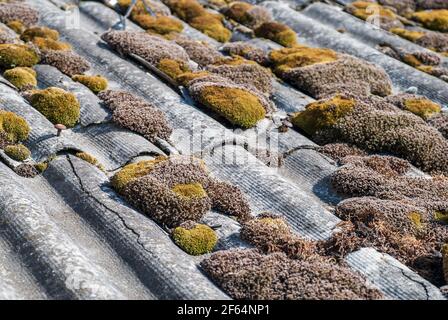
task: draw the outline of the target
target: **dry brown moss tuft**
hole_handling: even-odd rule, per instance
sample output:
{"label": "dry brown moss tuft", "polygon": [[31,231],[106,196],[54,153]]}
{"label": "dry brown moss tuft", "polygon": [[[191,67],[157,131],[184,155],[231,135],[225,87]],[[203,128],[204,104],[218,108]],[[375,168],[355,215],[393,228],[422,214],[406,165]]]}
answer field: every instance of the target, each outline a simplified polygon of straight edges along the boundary
{"label": "dry brown moss tuft", "polygon": [[24,26],[29,26],[37,24],[39,17],[39,12],[27,4],[16,2],[10,3],[0,3],[0,22],[6,24],[12,21],[21,21]]}
{"label": "dry brown moss tuft", "polygon": [[63,51],[70,51],[72,48],[70,44],[65,42],[58,41],[46,38],[38,37],[34,37],[32,40],[33,44],[34,44],[42,51],[50,50]]}
{"label": "dry brown moss tuft", "polygon": [[15,32],[20,35],[26,28],[20,20],[11,20],[13,21],[9,21],[6,25]]}
{"label": "dry brown moss tuft", "polygon": [[378,290],[368,286],[364,279],[346,267],[341,266],[319,256],[309,260],[291,260],[281,253],[276,253],[264,255],[256,250],[246,249],[236,249],[216,252],[209,258],[202,261],[201,266],[208,275],[226,292],[234,299],[249,299],[259,300],[270,299],[274,300],[321,299],[378,299],[383,297]]}
{"label": "dry brown moss tuft", "polygon": [[348,156],[366,156],[367,154],[366,152],[353,145],[351,145],[344,143],[331,143],[323,146],[319,146],[316,150],[321,153],[329,157],[338,162],[344,158]]}
{"label": "dry brown moss tuft", "polygon": [[121,126],[143,135],[147,139],[153,143],[158,138],[168,140],[172,132],[172,129],[162,111],[147,102],[143,99],[124,91],[118,91],[106,90],[99,93],[98,96],[113,112],[113,121],[117,124]]}
{"label": "dry brown moss tuft", "polygon": [[42,59],[41,63],[50,65],[56,68],[63,73],[71,77],[77,74],[82,74],[90,69],[90,65],[86,59],[72,51],[48,50],[42,52]]}
{"label": "dry brown moss tuft", "polygon": [[14,168],[14,172],[18,175],[27,178],[33,178],[39,174],[39,171],[33,166],[35,165],[23,163],[18,166]]}
{"label": "dry brown moss tuft", "polygon": [[227,43],[221,48],[223,52],[233,56],[235,55],[240,56],[246,59],[254,61],[263,66],[267,65],[269,60],[267,54],[261,49],[250,45],[245,42],[239,41],[235,42]]}

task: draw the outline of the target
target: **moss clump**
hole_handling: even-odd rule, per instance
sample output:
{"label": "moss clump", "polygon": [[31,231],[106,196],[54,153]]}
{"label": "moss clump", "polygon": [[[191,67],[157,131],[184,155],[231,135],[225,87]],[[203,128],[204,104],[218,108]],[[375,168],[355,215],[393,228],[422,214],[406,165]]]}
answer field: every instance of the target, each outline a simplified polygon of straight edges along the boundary
{"label": "moss clump", "polygon": [[361,19],[365,20],[371,16],[372,16],[373,12],[369,8],[375,9],[375,12],[379,12],[378,13],[380,17],[385,17],[395,19],[397,16],[393,11],[378,4],[367,1],[356,1],[351,4],[352,9],[350,11],[351,13]]}
{"label": "moss clump", "polygon": [[313,48],[309,47],[301,46],[297,46],[293,48],[285,48],[271,51],[269,55],[270,60],[271,60],[276,71],[282,73],[294,68],[298,68],[321,63],[326,63],[336,61],[338,57],[336,52],[330,49]]}
{"label": "moss clump", "polygon": [[435,103],[428,99],[424,98],[419,98],[421,99],[409,99],[404,101],[405,110],[409,111],[419,116],[424,119],[428,119],[429,118],[433,115],[441,112],[441,106],[436,103]]}
{"label": "moss clump", "polygon": [[111,183],[114,188],[117,192],[121,193],[127,184],[133,180],[144,176],[150,173],[157,163],[165,160],[165,158],[158,158],[153,160],[146,160],[135,163],[129,164],[124,167],[111,178]]}
{"label": "moss clump", "polygon": [[443,223],[448,223],[448,212],[444,211],[440,211],[436,210],[434,214],[434,216],[435,220],[436,220]]}
{"label": "moss clump", "polygon": [[191,255],[200,255],[208,253],[212,251],[216,245],[218,238],[214,230],[206,225],[188,222],[181,225],[173,230],[172,236],[176,244],[186,252]]}
{"label": "moss clump", "polygon": [[318,131],[322,129],[327,128],[335,124],[340,119],[352,111],[356,104],[354,100],[344,98],[340,96],[336,96],[331,99],[325,101],[315,102],[307,105],[305,110],[297,113],[291,118],[291,121],[295,127],[305,131],[308,135],[313,135]]}
{"label": "moss clump", "polygon": [[219,14],[215,14],[208,12],[197,0],[169,0],[166,4],[172,9],[174,13],[193,27],[220,42],[227,42],[231,37],[232,33],[222,24],[222,16]]}
{"label": "moss clump", "polygon": [[28,137],[30,130],[29,126],[25,119],[15,114],[15,113],[3,110],[0,110],[0,133],[4,134],[6,139],[10,143],[16,143],[21,141],[25,141]]}
{"label": "moss clump", "polygon": [[7,155],[11,158],[17,161],[23,161],[27,159],[31,156],[31,152],[30,151],[26,146],[19,144],[17,145],[10,145],[5,147],[4,150]]}
{"label": "moss clump", "polygon": [[197,183],[191,183],[189,184],[178,184],[173,187],[172,190],[174,193],[181,197],[184,197],[189,199],[194,198],[202,198],[206,196],[208,196],[207,195],[201,184]]}
{"label": "moss clump", "polygon": [[144,29],[150,32],[162,35],[173,33],[179,33],[183,31],[183,26],[181,22],[171,17],[165,16],[152,16],[148,14],[140,14],[142,15],[137,15],[133,17],[133,21],[135,22]]}
{"label": "moss clump", "polygon": [[278,43],[286,47],[292,47],[297,45],[297,36],[294,30],[283,24],[276,22],[266,22],[254,29],[254,31],[256,36],[266,38]]}
{"label": "moss clump", "polygon": [[389,31],[401,37],[411,41],[414,42],[415,42],[424,36],[425,34],[424,32],[414,31],[401,28],[391,28]]}
{"label": "moss clump", "polygon": [[0,44],[0,67],[7,69],[15,67],[31,67],[39,62],[40,59],[39,56],[35,50],[25,45],[19,44]]}
{"label": "moss clump", "polygon": [[172,79],[176,80],[178,76],[190,71],[189,67],[188,66],[185,62],[178,60],[177,60],[165,58],[160,60],[157,66],[157,68],[163,72]]}
{"label": "moss clump", "polygon": [[225,10],[225,15],[229,18],[234,20],[242,24],[246,25],[251,24],[253,20],[253,16],[249,14],[249,10],[253,8],[253,5],[249,4],[249,3],[237,1],[230,4],[227,10]]}
{"label": "moss clump", "polygon": [[176,79],[176,81],[180,84],[184,86],[189,85],[187,84],[195,79],[196,79],[210,75],[210,73],[205,71],[202,71],[198,72],[187,72],[179,75]]}
{"label": "moss clump", "polygon": [[59,34],[56,30],[45,27],[33,27],[25,30],[21,35],[20,39],[26,42],[34,40],[33,39],[37,37],[49,39],[56,41],[59,39]]}
{"label": "moss clump", "polygon": [[46,171],[48,167],[48,162],[41,162],[34,165],[34,166],[36,170],[40,173],[42,173]]}
{"label": "moss clump", "polygon": [[412,19],[413,19],[423,24],[427,28],[433,30],[444,32],[448,32],[448,10],[429,10],[427,11],[416,12],[412,15]]}
{"label": "moss clump", "polygon": [[62,89],[54,87],[52,87],[42,90],[32,90],[28,96],[31,105],[44,115],[46,118],[54,124],[62,124],[68,127],[73,127],[79,119],[80,115],[80,105],[75,95]]}
{"label": "moss clump", "polygon": [[106,90],[108,86],[108,82],[107,79],[99,75],[94,76],[84,75],[74,75],[72,78],[73,80],[78,82],[84,85],[89,88],[92,92],[96,94],[100,92],[101,91]]}
{"label": "moss clump", "polygon": [[257,97],[249,92],[242,89],[213,86],[208,86],[201,89],[199,99],[201,103],[229,121],[233,125],[243,128],[250,128],[256,125],[258,121],[264,118],[266,114],[265,109]]}
{"label": "moss clump", "polygon": [[36,77],[36,73],[33,69],[26,67],[17,67],[12,69],[6,70],[3,75],[5,78],[20,90],[27,90],[36,87],[37,83]]}
{"label": "moss clump", "polygon": [[75,156],[89,163],[103,171],[105,170],[105,167],[93,156],[85,152],[79,152],[75,154]]}
{"label": "moss clump", "polygon": [[72,49],[71,45],[68,43],[55,40],[47,38],[37,37],[36,37],[32,39],[32,42],[41,50],[49,50],[64,51],[68,51]]}
{"label": "moss clump", "polygon": [[11,29],[18,34],[22,34],[23,32],[26,28],[20,20],[11,20],[13,21],[9,21],[6,25]]}

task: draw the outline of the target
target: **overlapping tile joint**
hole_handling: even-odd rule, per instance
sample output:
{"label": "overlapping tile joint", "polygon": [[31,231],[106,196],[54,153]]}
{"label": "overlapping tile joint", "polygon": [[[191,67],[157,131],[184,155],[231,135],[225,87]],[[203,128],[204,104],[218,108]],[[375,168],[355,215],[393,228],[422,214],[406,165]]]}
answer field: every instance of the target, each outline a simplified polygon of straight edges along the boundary
{"label": "overlapping tile joint", "polygon": [[[409,1],[409,7],[398,6],[399,1],[313,1],[301,0],[230,2],[223,0],[150,0],[147,9],[140,0],[127,19],[122,17],[131,1],[28,0],[0,3],[0,64],[3,74],[0,87],[0,299],[224,299],[237,298],[312,299],[446,299],[448,275],[448,115],[448,8],[443,1]],[[5,117],[11,112],[27,121],[30,133],[21,138]],[[362,21],[367,10],[379,15],[380,27]],[[8,52],[17,55],[28,49],[26,62],[7,59]],[[32,78],[24,86],[10,70]],[[30,152],[31,156],[14,153],[21,142]],[[102,78],[72,77],[81,74],[107,78],[107,91]],[[58,31],[55,38],[48,29],[28,29],[36,25]],[[57,114],[58,103],[46,102],[53,98],[65,107]],[[441,13],[437,19],[430,14],[432,9]],[[180,162],[194,155],[193,163]],[[41,62],[30,62],[37,53]],[[59,133],[56,124],[67,127]]]}

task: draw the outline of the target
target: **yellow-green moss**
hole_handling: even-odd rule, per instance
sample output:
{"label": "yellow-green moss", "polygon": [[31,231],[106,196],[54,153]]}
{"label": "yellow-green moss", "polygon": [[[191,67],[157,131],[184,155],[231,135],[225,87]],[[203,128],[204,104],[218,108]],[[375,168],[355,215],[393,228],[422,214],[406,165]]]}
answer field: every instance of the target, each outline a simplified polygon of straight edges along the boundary
{"label": "yellow-green moss", "polygon": [[70,44],[68,43],[55,40],[49,38],[35,37],[31,41],[41,50],[49,50],[66,51],[70,51],[72,48]]}
{"label": "yellow-green moss", "polygon": [[236,88],[229,88],[214,86],[209,86],[202,89],[200,95],[200,101],[201,103],[229,121],[233,125],[246,129],[255,126],[257,122],[264,118],[266,114],[262,104],[256,96],[244,90]]}
{"label": "yellow-green moss", "polygon": [[48,166],[48,162],[41,162],[34,165],[34,166],[36,170],[40,173],[42,173],[47,170]]}
{"label": "yellow-green moss", "polygon": [[19,44],[0,44],[0,67],[7,69],[15,67],[31,67],[39,62],[40,59],[36,51],[29,47],[25,45]]}
{"label": "yellow-green moss", "polygon": [[47,27],[42,27],[38,26],[40,27],[32,27],[27,29],[22,33],[20,38],[24,41],[32,41],[35,37],[39,37],[44,38],[55,40],[55,41],[59,39],[59,34],[57,30],[51,29]]}
{"label": "yellow-green moss", "polygon": [[419,98],[417,99],[408,99],[404,101],[405,109],[406,110],[411,112],[419,116],[424,119],[427,119],[436,113],[442,112],[441,111],[441,106],[428,99],[424,98]]}
{"label": "yellow-green moss", "polygon": [[236,66],[246,64],[258,64],[254,61],[248,60],[240,56],[234,56],[231,58],[224,58],[220,59],[213,63],[215,65],[227,65]]}
{"label": "yellow-green moss", "polygon": [[422,63],[418,58],[411,54],[405,54],[403,58],[402,57],[403,62],[414,67],[418,67],[418,66],[422,65]]}
{"label": "yellow-green moss", "polygon": [[258,26],[254,31],[256,36],[266,38],[286,47],[294,47],[297,43],[297,36],[294,30],[285,25],[281,23],[275,22],[266,22]]}
{"label": "yellow-green moss", "polygon": [[192,19],[206,13],[206,11],[198,1],[194,0],[168,0],[167,4],[173,12],[183,20],[188,22]]}
{"label": "yellow-green moss", "polygon": [[175,185],[172,189],[173,192],[177,195],[188,199],[197,198],[202,198],[206,196],[208,196],[207,195],[203,187],[200,183],[192,183],[188,184],[181,184]]}
{"label": "yellow-green moss", "polygon": [[18,34],[22,34],[23,32],[26,28],[20,20],[11,20],[13,21],[9,21],[6,25],[11,29]]}
{"label": "yellow-green moss", "polygon": [[173,32],[178,33],[182,32],[183,28],[183,24],[179,21],[171,17],[167,16],[157,16],[155,17],[148,14],[141,14],[133,17],[133,21],[140,25],[144,29],[150,32],[162,35],[173,33]]}
{"label": "yellow-green moss", "polygon": [[79,119],[80,115],[80,105],[75,95],[62,89],[54,87],[50,87],[43,90],[32,90],[29,100],[32,106],[40,112],[50,121],[54,124],[62,124],[68,127],[73,127]]}
{"label": "yellow-green moss", "polygon": [[316,48],[307,47],[303,46],[297,46],[293,48],[284,48],[276,50],[271,51],[269,57],[273,64],[275,71],[280,72],[285,72],[292,68],[303,67],[320,63],[326,63],[336,61],[338,58],[336,52],[330,49]]}
{"label": "yellow-green moss", "polygon": [[96,94],[100,92],[101,91],[106,90],[108,86],[108,82],[107,79],[99,75],[94,76],[84,75],[74,75],[72,78],[73,80],[78,82],[84,85],[89,88],[92,92]]}
{"label": "yellow-green moss", "polygon": [[249,24],[253,21],[253,17],[247,12],[254,7],[250,4],[249,3],[236,1],[236,2],[231,3],[225,13],[227,17],[245,25]]}
{"label": "yellow-green moss", "polygon": [[25,89],[31,89],[37,86],[37,82],[36,77],[36,73],[33,69],[26,67],[17,67],[12,69],[6,70],[3,75],[5,78],[20,90]]}
{"label": "yellow-green moss", "polygon": [[105,170],[105,167],[93,156],[85,152],[79,152],[75,154],[75,156],[87,162],[103,171]]}
{"label": "yellow-green moss", "polygon": [[209,75],[210,73],[206,71],[202,71],[198,72],[187,72],[179,75],[176,79],[177,83],[178,83],[185,86],[191,81],[195,79]]}
{"label": "yellow-green moss", "polygon": [[29,149],[25,146],[21,144],[17,144],[19,145],[9,145],[4,148],[5,153],[11,158],[17,161],[23,161],[27,159],[31,156],[31,153]]}
{"label": "yellow-green moss", "polygon": [[182,61],[164,58],[160,60],[157,66],[157,68],[163,72],[168,76],[174,80],[176,80],[178,76],[190,71],[189,67],[186,63]]}
{"label": "yellow-green moss", "polygon": [[352,111],[355,106],[355,100],[343,98],[338,95],[331,99],[312,103],[306,106],[306,109],[293,115],[291,122],[295,127],[302,130],[308,134],[313,135],[319,130],[330,127],[335,124],[340,119]]}
{"label": "yellow-green moss", "polygon": [[427,11],[416,12],[412,14],[412,19],[413,19],[423,24],[427,28],[433,30],[444,32],[448,32],[448,10],[429,10]]}
{"label": "yellow-green moss", "polygon": [[389,31],[397,35],[410,41],[415,42],[425,35],[425,33],[423,32],[409,30],[401,28],[391,28]]}
{"label": "yellow-green moss", "polygon": [[146,160],[135,163],[130,164],[125,166],[111,178],[111,183],[113,187],[117,192],[121,192],[128,183],[137,178],[139,178],[149,174],[156,164],[167,159],[163,157],[152,160]]}
{"label": "yellow-green moss", "polygon": [[416,212],[410,212],[408,216],[411,221],[416,228],[418,229],[422,228],[423,224],[422,223],[422,217],[420,213]]}
{"label": "yellow-green moss", "polygon": [[441,222],[448,223],[448,212],[436,211],[435,210],[434,216],[436,220]]}
{"label": "yellow-green moss", "polygon": [[175,228],[172,234],[174,240],[176,244],[186,252],[191,255],[200,255],[208,253],[212,251],[216,245],[218,238],[214,230],[205,225],[199,224],[191,229],[180,227]]}
{"label": "yellow-green moss", "polygon": [[6,136],[9,142],[16,143],[21,141],[25,141],[29,136],[30,128],[28,124],[25,119],[15,114],[15,113],[3,110],[0,110],[0,131],[7,135]]}
{"label": "yellow-green moss", "polygon": [[232,35],[231,31],[226,28],[225,27],[222,22],[222,17],[219,15],[208,13],[194,18],[188,23],[193,27],[197,29],[205,34],[210,37],[220,42],[225,42],[229,41]]}
{"label": "yellow-green moss", "polygon": [[[374,3],[366,1],[356,1],[350,4],[350,6],[354,9],[350,12],[357,17],[361,19],[365,20],[371,16],[372,16],[373,12],[371,11],[375,11],[380,17],[390,18],[393,19],[397,18],[397,15],[390,9],[384,7],[376,3]],[[373,9],[375,10],[369,10],[371,9],[369,8]]]}

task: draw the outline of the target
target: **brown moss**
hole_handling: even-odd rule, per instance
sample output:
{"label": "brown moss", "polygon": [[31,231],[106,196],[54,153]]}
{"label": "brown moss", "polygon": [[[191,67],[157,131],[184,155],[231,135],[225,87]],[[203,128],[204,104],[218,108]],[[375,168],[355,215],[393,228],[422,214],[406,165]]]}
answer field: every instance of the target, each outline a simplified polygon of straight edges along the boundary
{"label": "brown moss", "polygon": [[446,246],[445,244],[442,251],[443,257],[443,263],[444,275],[446,283],[448,283],[448,243]]}
{"label": "brown moss", "polygon": [[30,132],[30,128],[28,124],[25,119],[15,114],[15,113],[3,110],[0,110],[0,133],[4,134],[4,138],[6,139],[8,143],[12,143],[13,144],[18,142],[25,141],[28,137]]}
{"label": "brown moss", "polygon": [[222,17],[219,15],[208,13],[205,14],[194,18],[188,23],[193,27],[197,29],[202,32],[206,35],[220,42],[225,42],[229,41],[233,33],[225,27],[222,22]]}
{"label": "brown moss", "polygon": [[271,51],[269,55],[270,60],[271,60],[276,71],[281,73],[289,70],[294,68],[303,67],[316,64],[332,62],[337,60],[338,56],[336,52],[330,49],[314,48],[302,46],[297,46],[293,48],[284,48]]}
{"label": "brown moss", "polygon": [[96,94],[100,92],[101,91],[106,90],[108,86],[108,82],[106,78],[105,78],[100,75],[93,76],[85,75],[74,75],[72,78],[73,80],[83,84],[84,85],[89,88],[92,92]]}
{"label": "brown moss", "polygon": [[171,78],[171,79],[176,80],[178,76],[179,76],[187,72],[191,72],[188,66],[185,62],[177,60],[164,58],[160,60],[157,66],[158,70],[159,69]]}
{"label": "brown moss", "polygon": [[166,3],[174,13],[178,16],[183,20],[187,21],[187,22],[194,18],[205,14],[206,11],[198,1],[194,0],[170,0],[166,2]]}
{"label": "brown moss", "polygon": [[68,127],[73,127],[79,119],[80,115],[80,105],[75,95],[62,89],[54,87],[50,87],[43,90],[33,90],[27,95],[31,105],[44,115],[46,118],[54,124],[62,124]]}
{"label": "brown moss", "polygon": [[9,145],[4,148],[5,153],[11,158],[17,161],[23,161],[27,159],[31,156],[31,153],[29,149],[25,146],[21,144],[17,144],[19,145]]}
{"label": "brown moss", "polygon": [[18,34],[24,33],[23,32],[26,28],[20,20],[11,20],[13,21],[9,21],[6,25],[11,29]]}
{"label": "brown moss", "polygon": [[38,23],[39,16],[39,12],[28,4],[24,3],[16,2],[9,3],[0,3],[0,22],[6,24],[11,21],[15,21],[19,20],[27,27]]}
{"label": "brown moss", "polygon": [[[170,14],[169,10],[166,6],[159,2],[150,0],[145,0],[146,5],[157,15],[165,15],[165,16]],[[134,18],[135,16],[142,15],[149,15],[142,1],[138,0],[131,13],[131,18]],[[118,0],[117,4],[120,9],[121,9],[124,14],[126,10],[127,10],[131,3],[131,0]]]}
{"label": "brown moss", "polygon": [[249,4],[250,3],[236,1],[231,3],[225,11],[225,15],[229,18],[246,25],[251,24],[254,18],[250,15],[249,10],[253,8],[253,5]]}
{"label": "brown moss", "polygon": [[162,35],[173,33],[173,32],[178,33],[182,32],[183,26],[181,22],[171,17],[165,16],[157,16],[155,17],[148,14],[140,14],[142,15],[137,15],[133,17],[133,21],[135,22],[144,29],[150,32]]}
{"label": "brown moss", "polygon": [[187,72],[179,75],[176,79],[178,83],[184,86],[187,86],[189,82],[193,81],[193,80],[207,76],[211,75],[210,74],[209,72],[204,71],[200,71],[198,72]]}
{"label": "brown moss", "polygon": [[28,46],[20,44],[0,44],[0,66],[6,69],[17,67],[31,67],[39,62],[40,58],[36,51]]}
{"label": "brown moss", "polygon": [[334,96],[332,99],[320,102],[315,102],[307,105],[305,110],[297,113],[291,118],[291,122],[295,127],[304,131],[308,134],[313,135],[319,130],[330,127],[335,124],[340,119],[352,111],[356,104],[354,100],[344,98],[340,96]]}
{"label": "brown moss", "polygon": [[47,27],[42,27],[38,26],[40,27],[32,27],[27,29],[22,33],[20,39],[26,42],[31,41],[36,37],[44,38],[46,39],[50,39],[56,41],[59,39],[59,35],[58,31]]}
{"label": "brown moss", "polygon": [[254,31],[256,36],[266,38],[278,43],[286,47],[294,47],[297,43],[297,36],[294,30],[283,24],[276,22],[266,22],[254,29]]}
{"label": "brown moss", "polygon": [[444,32],[448,32],[448,10],[441,9],[443,10],[432,10],[426,11],[416,12],[412,15],[412,19],[413,19],[423,24],[426,28],[438,31]]}
{"label": "brown moss", "polygon": [[72,49],[71,45],[68,43],[55,40],[47,38],[38,37],[34,37],[31,41],[42,51],[46,50],[69,51]]}
{"label": "brown moss", "polygon": [[401,28],[393,28],[389,30],[389,31],[401,37],[411,41],[414,42],[415,42],[424,36],[425,34],[424,32],[414,31]]}
{"label": "brown moss", "polygon": [[42,59],[41,63],[50,65],[56,68],[63,73],[71,77],[76,74],[82,74],[90,69],[90,65],[86,59],[72,51],[45,50],[47,51],[42,52]]}
{"label": "brown moss", "polygon": [[196,255],[194,256],[205,254],[211,252],[216,245],[218,238],[214,230],[206,225],[196,223],[187,221],[176,228],[172,231],[172,236],[176,244],[186,252],[191,255]]}
{"label": "brown moss", "polygon": [[36,73],[33,69],[26,67],[17,67],[12,69],[6,70],[3,75],[5,78],[20,90],[25,90],[32,89],[37,86]]}

